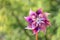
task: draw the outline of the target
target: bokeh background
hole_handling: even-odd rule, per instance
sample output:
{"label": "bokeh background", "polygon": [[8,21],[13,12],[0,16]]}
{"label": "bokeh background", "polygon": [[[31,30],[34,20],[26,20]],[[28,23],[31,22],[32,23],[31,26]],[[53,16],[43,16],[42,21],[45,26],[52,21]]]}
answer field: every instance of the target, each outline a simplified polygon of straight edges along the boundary
{"label": "bokeh background", "polygon": [[39,33],[39,38],[37,39],[42,40],[60,40],[60,0],[0,0],[0,40],[35,40],[35,36],[32,34],[32,31],[23,29],[27,26],[27,23],[24,18],[24,16],[30,15],[29,14],[30,7],[33,11],[35,11],[39,8],[41,8],[46,12],[50,13],[51,15],[49,17],[51,24],[51,26],[49,27],[47,27],[47,32],[45,36],[44,33],[40,32]]}

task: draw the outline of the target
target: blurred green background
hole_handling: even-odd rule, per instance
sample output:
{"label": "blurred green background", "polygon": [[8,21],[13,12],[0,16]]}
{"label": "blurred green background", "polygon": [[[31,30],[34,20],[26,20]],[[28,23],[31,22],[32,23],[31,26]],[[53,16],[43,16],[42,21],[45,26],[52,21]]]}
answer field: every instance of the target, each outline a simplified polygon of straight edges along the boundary
{"label": "blurred green background", "polygon": [[29,13],[30,8],[34,11],[35,11],[39,8],[42,8],[45,12],[49,12],[51,15],[50,14],[49,18],[51,22],[51,26],[47,28],[47,32],[45,36],[44,33],[40,32],[39,33],[39,38],[37,39],[42,40],[60,40],[60,0],[0,0],[0,40],[35,40],[35,37],[32,33],[32,31],[23,29],[27,26],[27,23],[24,18],[25,15],[26,17]]}

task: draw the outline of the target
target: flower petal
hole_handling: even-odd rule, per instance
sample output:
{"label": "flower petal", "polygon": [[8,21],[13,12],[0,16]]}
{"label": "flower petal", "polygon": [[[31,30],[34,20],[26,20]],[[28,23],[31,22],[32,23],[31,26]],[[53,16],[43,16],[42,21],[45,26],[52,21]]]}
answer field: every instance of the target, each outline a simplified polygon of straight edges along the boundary
{"label": "flower petal", "polygon": [[25,18],[27,22],[32,23],[33,22],[32,17],[31,19],[28,15],[28,17],[23,17]]}
{"label": "flower petal", "polygon": [[34,28],[29,27],[28,25],[25,29],[33,30]]}
{"label": "flower petal", "polygon": [[34,28],[33,29],[36,27],[35,24],[31,23],[32,24],[28,24],[29,29],[30,28]]}
{"label": "flower petal", "polygon": [[39,17],[42,18],[45,16],[43,14],[39,14]]}
{"label": "flower petal", "polygon": [[40,31],[40,29],[41,28],[37,27],[33,30],[33,34],[37,34],[35,33]]}
{"label": "flower petal", "polygon": [[43,11],[41,8],[37,10],[36,13],[38,15],[42,13]]}
{"label": "flower petal", "polygon": [[41,26],[41,31],[45,33],[46,33],[46,26],[44,25]]}
{"label": "flower petal", "polygon": [[31,9],[30,7],[29,15],[31,16],[32,15],[36,15],[36,13],[35,12],[31,10]]}
{"label": "flower petal", "polygon": [[46,17],[47,17],[51,14],[46,12],[44,13]]}
{"label": "flower petal", "polygon": [[50,21],[48,20],[44,20],[46,26],[51,25]]}

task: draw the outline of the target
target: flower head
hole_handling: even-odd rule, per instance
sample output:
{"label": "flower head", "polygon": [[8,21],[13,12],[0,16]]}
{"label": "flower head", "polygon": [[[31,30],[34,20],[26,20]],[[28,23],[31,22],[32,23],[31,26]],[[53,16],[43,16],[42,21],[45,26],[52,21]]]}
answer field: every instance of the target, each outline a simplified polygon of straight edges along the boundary
{"label": "flower head", "polygon": [[35,12],[30,9],[29,16],[25,17],[24,17],[27,22],[28,22],[28,26],[24,29],[27,29],[32,30],[35,35],[37,31],[38,32],[41,31],[46,32],[46,27],[50,25],[50,22],[48,18],[49,13],[45,12],[44,13],[42,9],[39,9]]}

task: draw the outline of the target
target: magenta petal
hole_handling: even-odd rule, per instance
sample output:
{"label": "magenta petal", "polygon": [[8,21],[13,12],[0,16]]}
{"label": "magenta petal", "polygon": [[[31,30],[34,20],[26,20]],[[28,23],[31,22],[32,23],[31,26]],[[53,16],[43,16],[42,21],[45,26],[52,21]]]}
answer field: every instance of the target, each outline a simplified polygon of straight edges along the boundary
{"label": "magenta petal", "polygon": [[32,15],[36,15],[36,13],[30,9],[29,15],[31,16]]}
{"label": "magenta petal", "polygon": [[33,22],[32,18],[28,17],[24,17],[28,23],[32,23]]}
{"label": "magenta petal", "polygon": [[37,27],[33,30],[33,34],[37,34],[35,33],[40,31],[40,29],[41,28]]}
{"label": "magenta petal", "polygon": [[50,24],[49,20],[44,20],[46,26],[49,25],[50,25]]}
{"label": "magenta petal", "polygon": [[36,12],[37,15],[41,14],[43,12],[42,9],[38,9]]}

